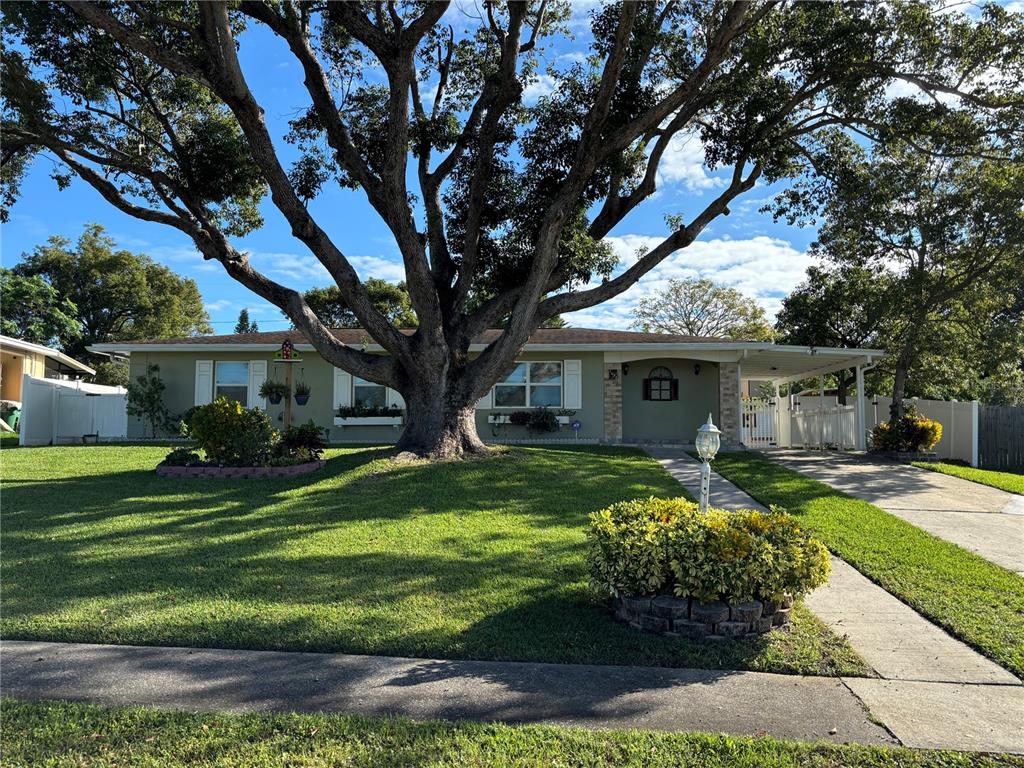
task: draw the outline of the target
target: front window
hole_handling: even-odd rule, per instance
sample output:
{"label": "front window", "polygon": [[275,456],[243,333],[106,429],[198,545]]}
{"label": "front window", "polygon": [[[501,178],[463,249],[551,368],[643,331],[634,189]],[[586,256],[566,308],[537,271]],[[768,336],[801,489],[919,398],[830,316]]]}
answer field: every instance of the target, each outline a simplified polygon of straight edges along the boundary
{"label": "front window", "polygon": [[219,362],[216,365],[215,397],[223,396],[230,400],[236,401],[247,407],[248,402],[249,366],[247,362]]}
{"label": "front window", "polygon": [[644,383],[645,395],[644,399],[652,401],[670,401],[678,399],[678,384],[670,370],[666,367],[659,366],[652,369]]}
{"label": "front window", "polygon": [[387,388],[383,385],[356,377],[353,377],[353,402],[356,407],[365,408],[384,408],[387,404]]}
{"label": "front window", "polygon": [[494,406],[500,408],[529,407],[547,407],[560,408],[562,404],[562,364],[559,360],[550,362],[518,362],[512,369],[494,388]]}

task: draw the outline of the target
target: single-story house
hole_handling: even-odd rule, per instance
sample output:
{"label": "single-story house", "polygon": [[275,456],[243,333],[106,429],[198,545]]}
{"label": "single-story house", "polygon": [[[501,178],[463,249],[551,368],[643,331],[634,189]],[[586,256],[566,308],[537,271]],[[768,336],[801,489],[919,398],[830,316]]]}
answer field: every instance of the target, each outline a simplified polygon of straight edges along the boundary
{"label": "single-story house", "polygon": [[[741,442],[741,393],[746,380],[788,383],[845,368],[861,370],[883,355],[879,350],[816,348],[710,338],[583,328],[539,329],[531,338],[511,370],[477,405],[477,427],[483,439],[497,441],[530,438],[525,427],[509,423],[511,414],[544,406],[557,415],[561,431],[555,438],[613,442],[691,442],[710,412],[728,444]],[[284,381],[283,365],[274,356],[288,338],[303,360],[292,365],[295,380],[307,383],[312,393],[307,405],[292,404],[294,424],[312,420],[328,430],[330,442],[390,442],[400,434],[401,417],[373,416],[341,418],[337,409],[357,405],[372,406],[403,405],[399,393],[328,365],[298,331],[287,331],[96,344],[89,351],[129,358],[132,381],[151,364],[158,364],[170,411],[179,413],[223,394],[250,407],[264,408],[280,423],[283,405],[271,405],[257,394],[264,380]],[[383,353],[360,329],[340,329],[333,332],[342,343]],[[144,436],[143,424],[130,418],[128,429],[130,439]],[[479,352],[499,331],[489,331],[470,348]],[[864,424],[861,401],[859,424]]]}
{"label": "single-story house", "polygon": [[23,376],[40,379],[68,379],[79,378],[84,375],[95,375],[95,370],[55,349],[0,334],[0,400],[17,403],[22,401],[22,382]]}

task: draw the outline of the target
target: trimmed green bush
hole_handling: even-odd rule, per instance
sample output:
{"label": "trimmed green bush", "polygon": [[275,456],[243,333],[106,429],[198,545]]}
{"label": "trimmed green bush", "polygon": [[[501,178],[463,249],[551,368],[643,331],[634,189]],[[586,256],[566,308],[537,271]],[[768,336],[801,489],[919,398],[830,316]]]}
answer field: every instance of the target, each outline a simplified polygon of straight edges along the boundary
{"label": "trimmed green bush", "polygon": [[273,454],[279,437],[264,410],[243,408],[240,403],[223,397],[219,397],[211,403],[196,408],[191,418],[190,431],[197,445],[204,453],[208,461],[228,466],[266,466]]}
{"label": "trimmed green bush", "polygon": [[597,590],[616,596],[661,593],[703,600],[743,601],[756,598],[778,602],[786,595],[799,596],[826,582],[831,568],[827,548],[804,532],[795,519],[777,507],[766,513],[750,510],[731,512],[713,509],[701,514],[698,505],[683,498],[661,499],[649,498],[617,503],[590,516],[591,582]]}

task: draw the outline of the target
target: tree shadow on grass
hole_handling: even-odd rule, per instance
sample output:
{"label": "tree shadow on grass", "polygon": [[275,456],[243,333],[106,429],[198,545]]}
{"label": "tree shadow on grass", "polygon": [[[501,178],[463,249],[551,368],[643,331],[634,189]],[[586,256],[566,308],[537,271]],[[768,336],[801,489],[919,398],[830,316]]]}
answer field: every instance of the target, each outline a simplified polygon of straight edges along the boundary
{"label": "tree shadow on grass", "polygon": [[169,480],[144,469],[56,478],[48,483],[18,483],[5,494],[4,613],[8,636],[121,643],[358,652],[430,657],[556,661],[659,666],[754,667],[763,648],[758,642],[690,643],[640,633],[614,623],[586,590],[585,515],[613,501],[663,490],[658,470],[640,471],[635,451],[516,449],[499,459],[442,464],[396,464],[382,461],[387,449],[361,450],[332,456],[324,470],[309,476],[271,480]]}

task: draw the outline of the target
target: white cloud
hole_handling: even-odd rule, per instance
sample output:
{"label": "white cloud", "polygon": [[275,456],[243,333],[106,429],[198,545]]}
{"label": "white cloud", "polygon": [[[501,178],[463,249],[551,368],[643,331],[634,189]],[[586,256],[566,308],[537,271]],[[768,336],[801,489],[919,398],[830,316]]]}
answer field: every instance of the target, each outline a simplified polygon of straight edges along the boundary
{"label": "white cloud", "polygon": [[679,134],[671,139],[661,159],[658,170],[659,184],[672,184],[681,183],[690,191],[699,191],[724,186],[724,179],[709,175],[707,171],[704,148],[699,138],[691,134]]}
{"label": "white cloud", "polygon": [[[740,240],[721,238],[697,241],[672,255],[625,292],[598,306],[567,315],[566,319],[571,325],[625,329],[629,328],[633,318],[633,309],[639,300],[665,287],[669,279],[706,278],[737,289],[756,300],[772,318],[781,306],[781,299],[803,280],[807,267],[816,262],[806,253],[798,250],[785,240],[764,235]],[[661,242],[661,237],[632,234],[605,238],[622,260],[620,271],[635,262],[637,250],[648,251]]]}
{"label": "white cloud", "polygon": [[353,256],[348,259],[363,280],[373,276],[391,282],[399,282],[406,279],[404,264],[376,256]]}
{"label": "white cloud", "polygon": [[204,304],[204,309],[209,313],[218,313],[231,308],[236,304],[230,300],[222,299],[220,300],[212,301]]}
{"label": "white cloud", "polygon": [[[249,257],[254,267],[275,279],[281,280],[291,287],[304,287],[308,285],[332,285],[333,280],[325,267],[313,255],[301,255],[290,253],[252,252]],[[397,282],[406,279],[403,264],[377,256],[348,256],[349,261],[362,279],[373,277],[381,278],[392,282]]]}
{"label": "white cloud", "polygon": [[553,76],[546,74],[540,74],[523,89],[522,99],[525,104],[534,104],[542,97],[550,95],[556,91],[558,86],[558,82]]}

